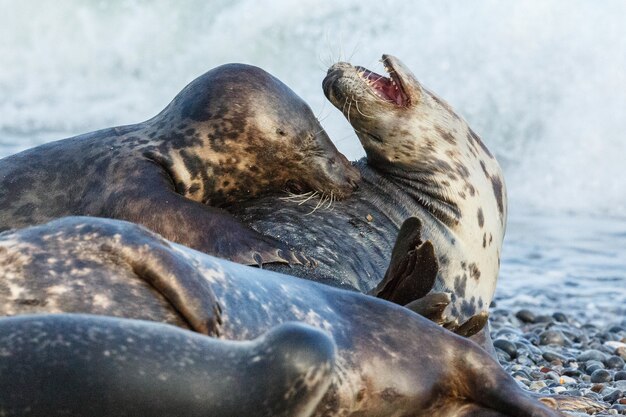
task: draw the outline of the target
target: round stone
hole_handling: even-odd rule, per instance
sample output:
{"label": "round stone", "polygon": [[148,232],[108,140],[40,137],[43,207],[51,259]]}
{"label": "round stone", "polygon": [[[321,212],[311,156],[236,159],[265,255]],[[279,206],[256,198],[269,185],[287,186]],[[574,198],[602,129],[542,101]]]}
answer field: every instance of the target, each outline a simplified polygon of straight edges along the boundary
{"label": "round stone", "polygon": [[544,352],[543,352],[542,356],[545,360],[549,362],[558,361],[564,361],[564,357],[554,352],[548,351]]}
{"label": "round stone", "polygon": [[514,343],[511,342],[505,339],[498,339],[493,342],[494,347],[500,349],[506,353],[511,357],[509,358],[516,358],[517,356],[517,349]]}
{"label": "round stone", "polygon": [[605,368],[604,364],[602,362],[594,360],[591,360],[586,362],[584,366],[587,374],[591,375],[594,371]]}
{"label": "round stone", "polygon": [[616,390],[603,397],[603,401],[610,402],[608,403],[613,403],[617,401],[619,399],[623,397],[623,392],[619,390]]}
{"label": "round stone", "polygon": [[591,375],[591,382],[594,383],[599,383],[608,382],[612,380],[611,374],[607,371],[603,369],[596,369]]}
{"label": "round stone", "polygon": [[539,341],[540,345],[554,345],[561,346],[565,345],[565,338],[561,331],[555,330],[547,330],[542,332],[539,337]]}
{"label": "round stone", "polygon": [[626,380],[626,371],[620,371],[616,373],[615,372],[614,379],[616,381],[621,381]]}
{"label": "round stone", "polygon": [[615,356],[610,356],[605,362],[607,368],[620,370],[624,368],[625,362],[621,357]]}
{"label": "round stone", "polygon": [[569,321],[567,317],[564,313],[560,312],[556,312],[551,316],[558,322],[562,322],[566,323]]}
{"label": "round stone", "polygon": [[580,362],[586,362],[591,360],[602,361],[606,360],[607,357],[608,356],[599,350],[591,349],[579,354],[576,359]]}
{"label": "round stone", "polygon": [[522,309],[516,313],[516,317],[521,321],[525,323],[534,323],[535,321],[536,315],[529,310],[525,309]]}

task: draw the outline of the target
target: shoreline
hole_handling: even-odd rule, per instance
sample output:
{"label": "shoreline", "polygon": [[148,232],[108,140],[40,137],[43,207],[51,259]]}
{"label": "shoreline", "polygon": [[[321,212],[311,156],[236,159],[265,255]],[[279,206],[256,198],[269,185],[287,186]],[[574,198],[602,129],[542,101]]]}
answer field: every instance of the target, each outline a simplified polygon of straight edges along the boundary
{"label": "shoreline", "polygon": [[[498,308],[497,304],[491,309],[489,322],[491,334],[500,364],[517,382],[523,388],[540,394],[574,396],[582,396],[604,404],[607,409],[593,415],[626,415],[626,318],[610,319],[607,324],[596,324],[591,321],[578,319],[561,312],[549,314],[529,309]],[[592,415],[583,413],[571,413],[567,415],[580,416]]]}

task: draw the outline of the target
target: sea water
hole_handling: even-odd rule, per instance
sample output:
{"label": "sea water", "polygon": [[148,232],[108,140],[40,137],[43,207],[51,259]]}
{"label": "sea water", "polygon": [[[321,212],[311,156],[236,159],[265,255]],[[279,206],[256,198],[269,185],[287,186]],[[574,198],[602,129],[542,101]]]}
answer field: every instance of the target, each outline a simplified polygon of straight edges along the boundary
{"label": "sea water", "polygon": [[624,172],[626,145],[626,4],[622,1],[594,1],[544,0],[518,2],[490,1],[407,1],[323,0],[105,1],[62,0],[57,2],[0,0],[0,157],[49,141],[104,127],[142,121],[159,112],[185,84],[212,67],[232,61],[256,64],[277,76],[308,101],[341,151],[354,160],[364,153],[345,118],[325,100],[320,87],[328,65],[342,58],[381,72],[380,55],[387,52],[400,57],[426,86],[450,102],[480,135],[502,163],[508,187],[510,216],[497,295],[498,303],[515,309],[530,305],[548,312],[559,310],[604,320],[626,317],[626,176]]}

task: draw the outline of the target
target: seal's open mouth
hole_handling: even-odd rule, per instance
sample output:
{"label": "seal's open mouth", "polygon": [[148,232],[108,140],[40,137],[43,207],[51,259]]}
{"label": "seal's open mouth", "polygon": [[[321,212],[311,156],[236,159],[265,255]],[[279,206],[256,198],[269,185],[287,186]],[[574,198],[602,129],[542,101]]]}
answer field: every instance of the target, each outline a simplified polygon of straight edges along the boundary
{"label": "seal's open mouth", "polygon": [[402,81],[392,66],[384,60],[382,60],[389,77],[382,76],[367,69],[359,66],[355,67],[358,75],[372,90],[377,96],[384,100],[395,104],[399,106],[406,106],[411,102],[403,87]]}

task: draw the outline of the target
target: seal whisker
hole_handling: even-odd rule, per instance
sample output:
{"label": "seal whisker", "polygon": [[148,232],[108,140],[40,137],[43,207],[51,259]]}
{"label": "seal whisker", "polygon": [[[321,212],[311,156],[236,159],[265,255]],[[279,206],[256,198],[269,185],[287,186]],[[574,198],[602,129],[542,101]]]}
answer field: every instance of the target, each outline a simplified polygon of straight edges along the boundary
{"label": "seal whisker", "polygon": [[289,201],[300,200],[304,198],[305,198],[313,193],[313,191],[310,191],[305,193],[299,194],[288,192],[289,195],[284,197],[280,197],[281,200],[285,201]]}
{"label": "seal whisker", "polygon": [[329,201],[327,206],[325,207],[327,210],[331,208],[334,199],[334,195],[333,191],[331,191]]}
{"label": "seal whisker", "polygon": [[309,215],[313,213],[319,209],[321,207],[322,207],[327,198],[325,193],[322,193],[320,197],[320,199],[316,205],[307,215]]}
{"label": "seal whisker", "polygon": [[307,198],[299,203],[298,205],[301,205],[305,203],[316,196],[318,193],[316,190],[312,195]]}
{"label": "seal whisker", "polygon": [[354,100],[355,104],[355,106],[358,112],[363,116],[367,118],[373,118],[373,116],[370,116],[365,114],[359,109],[358,105],[358,101],[356,100]]}

